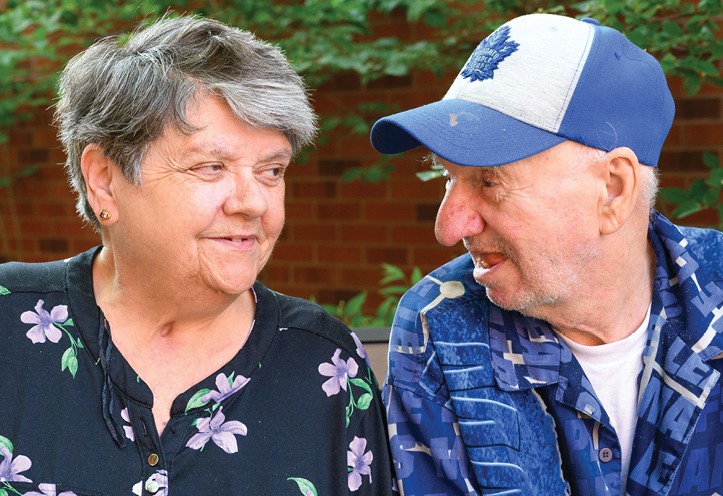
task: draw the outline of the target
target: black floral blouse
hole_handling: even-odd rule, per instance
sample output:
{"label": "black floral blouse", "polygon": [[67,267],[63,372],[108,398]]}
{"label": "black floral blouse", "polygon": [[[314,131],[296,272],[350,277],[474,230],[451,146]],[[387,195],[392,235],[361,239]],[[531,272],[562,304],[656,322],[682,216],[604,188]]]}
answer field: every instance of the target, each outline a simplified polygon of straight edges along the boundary
{"label": "black floral blouse", "polygon": [[93,296],[92,263],[98,247],[68,260],[41,264],[7,264],[0,266],[0,496],[185,495],[392,495],[392,476],[380,394],[360,342],[345,326],[311,303],[272,292],[257,282],[254,287],[257,303],[253,329],[241,351],[228,364],[175,399],[168,424],[159,438],[151,412],[152,392],[113,346],[110,332]]}

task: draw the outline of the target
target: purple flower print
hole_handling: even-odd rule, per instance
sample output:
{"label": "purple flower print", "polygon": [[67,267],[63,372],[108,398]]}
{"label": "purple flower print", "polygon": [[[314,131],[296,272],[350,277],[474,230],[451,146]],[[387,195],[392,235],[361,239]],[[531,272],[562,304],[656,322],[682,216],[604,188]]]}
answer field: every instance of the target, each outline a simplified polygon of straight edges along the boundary
{"label": "purple flower print", "polygon": [[210,438],[219,447],[227,453],[232,454],[238,452],[238,445],[234,435],[240,435],[245,436],[247,433],[247,428],[241,421],[234,421],[224,422],[225,418],[222,412],[222,407],[219,407],[218,411],[214,417],[206,417],[198,420],[196,426],[199,432],[190,438],[186,446],[197,450],[203,448]]}
{"label": "purple flower print", "polygon": [[358,355],[366,361],[367,365],[371,368],[371,364],[363,346],[360,340],[354,332],[350,332],[351,335],[356,345],[356,351]]}
{"label": "purple flower print", "polygon": [[368,475],[370,484],[372,481],[370,465],[373,459],[373,455],[370,449],[366,454],[364,452],[367,442],[365,438],[359,438],[355,436],[349,447],[347,454],[347,465],[353,469],[348,474],[348,486],[351,491],[357,491],[362,484],[362,475]]}
{"label": "purple flower print", "polygon": [[[167,496],[168,492],[168,479],[166,470],[159,470],[147,479],[145,486],[147,490],[156,496]],[[133,486],[132,491],[135,495],[141,496],[144,482],[140,481]]]}
{"label": "purple flower print", "polygon": [[212,390],[201,398],[201,403],[206,403],[211,400],[219,404],[224,399],[238,391],[248,383],[251,380],[239,374],[233,381],[233,385],[225,374],[221,373],[216,376],[216,385],[219,391]]}
{"label": "purple flower print", "polygon": [[61,493],[57,494],[56,488],[56,484],[39,484],[38,489],[43,492],[39,492],[33,491],[25,493],[23,496],[77,496],[74,492],[70,491],[65,491]]}
{"label": "purple flower print", "polygon": [[[132,426],[128,425],[123,427],[126,438],[135,443],[135,437],[134,432]],[[130,418],[128,408],[124,408],[121,412],[121,416],[124,421],[130,424]]]}
{"label": "purple flower print", "polygon": [[340,358],[341,349],[337,348],[332,358],[332,363],[323,363],[319,365],[318,370],[321,375],[332,377],[322,385],[322,388],[329,397],[340,392],[340,388],[347,391],[347,378],[356,376],[358,369],[358,365],[351,356],[346,362]]}
{"label": "purple flower print", "polygon": [[50,313],[43,308],[44,300],[39,299],[35,307],[35,312],[29,311],[21,313],[21,322],[28,324],[37,324],[29,330],[25,335],[34,343],[44,343],[47,339],[56,344],[61,339],[62,335],[61,331],[53,323],[64,323],[68,318],[68,311],[66,305],[59,305],[54,307]]}
{"label": "purple flower print", "polygon": [[3,460],[0,463],[0,482],[33,482],[26,477],[18,474],[21,472],[28,470],[32,464],[29,458],[22,455],[17,457],[13,461],[13,455],[8,448],[0,445],[0,452],[3,456]]}

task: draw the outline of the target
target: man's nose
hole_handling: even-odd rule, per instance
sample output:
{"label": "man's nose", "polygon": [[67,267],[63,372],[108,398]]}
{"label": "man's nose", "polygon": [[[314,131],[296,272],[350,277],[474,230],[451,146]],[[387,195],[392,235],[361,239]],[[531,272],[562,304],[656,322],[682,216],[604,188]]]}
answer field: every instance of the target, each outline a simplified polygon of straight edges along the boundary
{"label": "man's nose", "polygon": [[448,189],[437,214],[435,226],[435,234],[439,243],[445,246],[453,246],[464,238],[481,233],[485,228],[486,224],[481,215],[475,209],[476,204],[470,196],[465,194],[459,185],[454,185]]}

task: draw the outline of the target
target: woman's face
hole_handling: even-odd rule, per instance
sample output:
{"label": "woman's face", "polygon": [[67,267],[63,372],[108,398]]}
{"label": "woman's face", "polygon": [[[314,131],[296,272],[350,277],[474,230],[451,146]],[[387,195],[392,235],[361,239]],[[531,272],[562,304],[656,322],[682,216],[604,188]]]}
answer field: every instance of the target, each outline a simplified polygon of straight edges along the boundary
{"label": "woman's face", "polygon": [[189,297],[196,289],[209,289],[224,294],[237,295],[249,289],[268,260],[284,224],[284,174],[292,156],[292,149],[284,134],[275,130],[252,128],[239,121],[225,102],[215,97],[207,96],[188,112],[188,120],[201,130],[186,136],[172,124],[151,146],[142,165],[142,185],[138,187],[119,180],[113,183],[118,205],[118,219],[109,229],[109,240],[116,255],[143,277],[155,283],[161,282],[180,291],[189,290]]}

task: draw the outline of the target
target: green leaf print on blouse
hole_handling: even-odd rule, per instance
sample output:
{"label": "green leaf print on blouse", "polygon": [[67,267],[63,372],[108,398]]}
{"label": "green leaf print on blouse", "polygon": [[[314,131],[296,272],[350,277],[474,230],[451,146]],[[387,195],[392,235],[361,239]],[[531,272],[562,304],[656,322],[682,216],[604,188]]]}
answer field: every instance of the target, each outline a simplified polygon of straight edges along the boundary
{"label": "green leaf print on blouse", "polygon": [[213,400],[213,406],[205,409],[210,416],[197,419],[192,423],[199,431],[189,439],[186,446],[196,450],[202,450],[210,439],[227,453],[232,454],[238,452],[238,446],[235,435],[247,436],[247,426],[238,420],[226,421],[220,405],[221,401],[243,388],[251,380],[239,374],[234,380],[234,372],[228,378],[225,374],[221,373],[216,376],[216,385],[218,390],[201,389],[192,396],[187,405],[185,412],[198,407],[203,406]]}
{"label": "green leaf print on blouse", "polygon": [[237,376],[234,380],[235,371],[228,377],[222,373],[218,374],[215,381],[218,391],[207,389],[201,389],[194,394],[188,402],[185,411],[185,413],[194,408],[197,408],[205,405],[212,400],[217,404],[226,398],[230,396],[245,386],[251,380],[241,375]]}
{"label": "green leaf print on blouse", "polygon": [[301,478],[291,477],[286,480],[296,482],[301,492],[304,496],[318,496],[317,490],[313,484],[309,480]]}
{"label": "green leaf print on blouse", "polygon": [[71,343],[71,345],[64,353],[61,359],[61,371],[68,369],[74,379],[78,368],[77,353],[77,349],[84,347],[79,339],[74,339],[72,335],[65,327],[74,325],[73,320],[68,317],[68,312],[67,305],[57,305],[49,312],[43,308],[45,300],[39,299],[33,311],[26,311],[21,314],[21,322],[28,324],[35,324],[26,334],[33,344],[44,343],[48,340],[53,343],[58,343],[62,336],[62,331],[66,333]]}
{"label": "green leaf print on blouse", "polygon": [[[348,426],[355,409],[364,410],[368,409],[372,401],[373,397],[371,384],[372,382],[371,370],[367,368],[369,376],[367,380],[355,377],[358,371],[358,366],[355,360],[351,357],[345,361],[340,358],[341,349],[337,348],[331,360],[332,363],[325,362],[319,365],[318,370],[322,376],[331,377],[322,384],[322,388],[328,397],[338,394],[342,389],[349,392],[350,400],[349,404],[346,409],[346,425]],[[349,384],[362,388],[365,392],[355,401],[352,389]]]}

